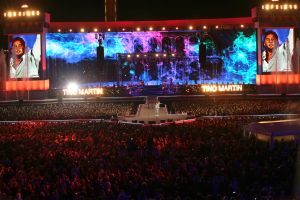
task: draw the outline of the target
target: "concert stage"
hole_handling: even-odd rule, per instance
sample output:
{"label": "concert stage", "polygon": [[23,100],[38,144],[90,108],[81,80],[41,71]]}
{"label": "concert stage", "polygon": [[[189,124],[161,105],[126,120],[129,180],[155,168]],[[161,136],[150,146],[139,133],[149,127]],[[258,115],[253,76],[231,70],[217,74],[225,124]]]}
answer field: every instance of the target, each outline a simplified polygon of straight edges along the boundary
{"label": "concert stage", "polygon": [[[241,94],[272,93],[281,94],[300,94],[300,49],[299,12],[292,7],[287,10],[265,10],[261,8],[253,8],[250,17],[209,19],[146,21],[90,22],[52,22],[48,13],[44,16],[34,19],[40,23],[23,22],[16,15],[13,21],[6,19],[3,24],[3,32],[7,38],[0,57],[0,92],[5,100],[27,100],[40,98],[65,98],[62,94],[71,83],[76,83],[80,88],[78,94],[85,94],[80,97],[88,97],[94,91],[103,89],[103,96],[132,96],[155,95],[206,95],[205,91],[220,93]],[[8,49],[15,38],[22,38],[26,44],[29,50],[39,53],[35,60],[38,73],[32,76],[25,71],[16,78],[10,70],[10,61],[13,57]],[[287,46],[291,49],[281,55],[287,55],[279,66],[269,68],[265,66],[264,54],[265,50],[264,39],[270,30],[277,34],[281,46]]]}

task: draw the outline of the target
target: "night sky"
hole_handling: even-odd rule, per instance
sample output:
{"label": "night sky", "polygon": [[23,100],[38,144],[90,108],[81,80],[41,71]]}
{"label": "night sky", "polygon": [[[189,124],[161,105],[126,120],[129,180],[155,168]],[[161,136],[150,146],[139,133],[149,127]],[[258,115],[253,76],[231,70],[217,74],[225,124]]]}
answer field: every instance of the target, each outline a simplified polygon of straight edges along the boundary
{"label": "night sky", "polygon": [[[179,3],[178,1],[174,0],[117,0],[117,17],[118,21],[143,20],[164,20],[187,19],[223,18],[236,17],[251,17],[251,9],[259,4],[260,0],[226,0],[222,1],[210,0],[205,1],[203,0],[186,0]],[[12,7],[19,6],[25,1],[30,7],[40,8],[40,10],[48,12],[51,14],[51,21],[104,21],[104,0],[85,0],[81,1],[77,0],[0,0],[0,8],[2,12]]]}

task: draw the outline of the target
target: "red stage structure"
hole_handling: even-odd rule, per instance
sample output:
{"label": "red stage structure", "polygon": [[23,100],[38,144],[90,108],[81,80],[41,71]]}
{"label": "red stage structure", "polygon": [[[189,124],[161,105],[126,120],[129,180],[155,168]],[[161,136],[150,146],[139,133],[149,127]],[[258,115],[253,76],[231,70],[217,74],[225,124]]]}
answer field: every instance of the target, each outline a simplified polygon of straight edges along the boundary
{"label": "red stage structure", "polygon": [[[51,78],[49,78],[49,66],[47,66],[46,55],[47,44],[46,43],[46,34],[49,33],[91,32],[104,34],[108,32],[141,32],[162,31],[166,32],[179,31],[188,31],[196,34],[210,30],[243,29],[251,28],[256,29],[257,35],[257,65],[256,84],[257,92],[284,93],[299,93],[300,75],[299,56],[300,58],[299,39],[300,35],[299,31],[300,13],[297,4],[278,2],[266,3],[257,8],[253,8],[251,16],[239,18],[209,19],[177,20],[151,21],[120,21],[114,22],[111,16],[109,22],[51,22],[50,18],[50,14],[25,10],[6,12],[3,19],[2,27],[4,35],[8,36],[8,39],[15,35],[24,34],[37,34],[41,36],[41,54],[39,79],[23,78],[12,79],[7,75],[8,67],[1,63],[1,89],[6,99],[14,98],[25,91],[25,99],[30,97],[29,93],[40,93],[43,98],[48,98],[48,93],[51,89]],[[294,48],[292,58],[294,70],[272,71],[268,71],[263,68],[263,62],[264,34],[270,29],[286,29],[293,30]]]}

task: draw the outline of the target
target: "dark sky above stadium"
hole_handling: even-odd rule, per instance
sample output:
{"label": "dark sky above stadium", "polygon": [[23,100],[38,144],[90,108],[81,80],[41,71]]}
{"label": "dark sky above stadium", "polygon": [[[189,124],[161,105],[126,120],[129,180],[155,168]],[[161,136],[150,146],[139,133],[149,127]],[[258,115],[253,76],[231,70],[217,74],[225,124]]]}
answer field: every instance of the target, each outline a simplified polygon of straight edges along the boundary
{"label": "dark sky above stadium", "polygon": [[[261,0],[201,0],[186,0],[182,1],[174,0],[117,0],[117,17],[118,21],[139,20],[164,20],[187,19],[221,18],[236,17],[251,17],[251,9],[259,4]],[[48,12],[51,14],[51,21],[104,21],[104,0],[0,0],[0,8],[2,12],[12,7],[19,6],[23,3],[27,3],[31,7],[40,8],[40,10]]]}

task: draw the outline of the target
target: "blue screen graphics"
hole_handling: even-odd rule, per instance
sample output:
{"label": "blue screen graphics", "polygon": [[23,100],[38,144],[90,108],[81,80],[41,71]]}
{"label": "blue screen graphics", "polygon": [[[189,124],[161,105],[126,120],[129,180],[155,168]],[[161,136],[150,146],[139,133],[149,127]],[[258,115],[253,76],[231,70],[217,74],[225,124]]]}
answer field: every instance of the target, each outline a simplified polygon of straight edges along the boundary
{"label": "blue screen graphics", "polygon": [[[242,29],[240,30],[213,30],[204,32],[202,31],[180,31],[176,32],[160,31],[138,32],[109,32],[101,33],[101,37],[94,33],[48,33],[46,36],[46,54],[51,76],[58,81],[62,79],[66,81],[75,79],[82,83],[96,82],[98,81],[122,85],[133,84],[143,82],[147,85],[159,85],[165,82],[172,82],[178,84],[236,83],[255,84],[256,80],[257,64],[257,56],[256,29]],[[103,56],[96,52],[99,45],[103,47]],[[102,74],[100,78],[100,73],[95,73],[95,69],[100,69]]]}

